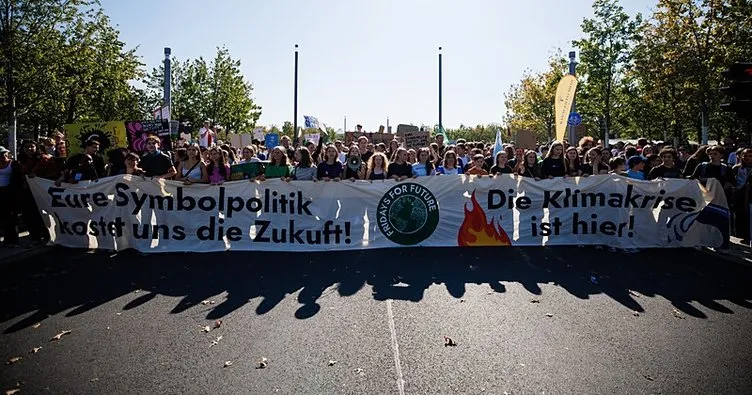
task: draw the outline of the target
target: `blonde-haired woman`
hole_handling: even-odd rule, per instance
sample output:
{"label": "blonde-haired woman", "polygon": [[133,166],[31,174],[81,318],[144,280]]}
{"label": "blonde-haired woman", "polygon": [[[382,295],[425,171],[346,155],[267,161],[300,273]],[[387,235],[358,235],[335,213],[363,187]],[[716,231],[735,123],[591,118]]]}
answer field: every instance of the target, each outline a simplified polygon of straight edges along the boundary
{"label": "blonde-haired woman", "polygon": [[373,181],[374,180],[385,180],[387,177],[389,162],[385,154],[380,152],[376,152],[369,158],[366,179]]}

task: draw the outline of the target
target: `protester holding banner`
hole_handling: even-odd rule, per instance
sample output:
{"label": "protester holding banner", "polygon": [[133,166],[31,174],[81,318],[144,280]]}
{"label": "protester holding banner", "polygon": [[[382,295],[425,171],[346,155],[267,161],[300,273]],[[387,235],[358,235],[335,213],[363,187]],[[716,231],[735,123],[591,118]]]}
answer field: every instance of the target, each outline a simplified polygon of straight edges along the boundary
{"label": "protester holding banner", "polygon": [[676,166],[677,152],[672,148],[666,147],[661,150],[659,155],[662,161],[662,165],[654,167],[648,172],[648,180],[658,179],[679,178],[683,178],[681,169]]}
{"label": "protester holding banner", "polygon": [[206,165],[206,169],[209,179],[209,183],[212,185],[220,185],[229,180],[230,172],[230,167],[225,160],[225,151],[220,148],[215,146],[215,147],[210,148],[210,162]]}
{"label": "protester holding banner", "polygon": [[567,174],[566,172],[567,168],[564,157],[564,146],[562,142],[554,141],[541,164],[541,168],[542,178],[552,179],[556,177],[563,177]]}
{"label": "protester holding banner", "polygon": [[374,180],[385,180],[387,177],[389,162],[386,155],[383,153],[378,152],[373,154],[369,160],[367,167],[367,172],[366,179],[373,181]]}
{"label": "protester holding banner", "polygon": [[[56,180],[55,183],[58,187],[64,182],[72,184],[76,184],[81,181],[95,181],[99,179],[98,173],[96,170],[93,157],[85,153],[81,153],[69,158],[66,168],[61,177]],[[78,159],[78,162],[72,162],[73,157],[74,158]]]}
{"label": "protester holding banner", "polygon": [[582,175],[581,169],[582,165],[582,161],[578,153],[578,149],[570,146],[566,149],[565,154],[564,161],[566,170],[565,171],[565,175],[568,177],[577,177]]}
{"label": "protester holding banner", "polygon": [[479,176],[477,177],[488,175],[488,171],[484,169],[485,164],[485,157],[482,153],[478,153],[474,155],[473,160],[469,168],[464,174]]}
{"label": "protester holding banner", "polygon": [[454,175],[463,174],[463,168],[459,165],[456,153],[448,148],[444,155],[442,165],[437,168],[437,174]]}
{"label": "protester holding banner", "polygon": [[124,162],[125,166],[124,172],[122,174],[132,175],[137,176],[142,176],[146,173],[139,167],[140,157],[134,153],[128,152],[125,156]]}
{"label": "protester holding banner", "polygon": [[145,177],[154,177],[164,179],[169,179],[176,175],[177,172],[169,156],[159,150],[160,142],[160,138],[151,134],[146,141],[146,152],[141,158],[141,166],[145,173]]}
{"label": "protester holding banner", "polygon": [[395,153],[395,157],[393,162],[389,163],[388,168],[387,177],[398,181],[402,181],[408,178],[413,177],[413,169],[411,164],[407,162],[408,156],[408,152],[406,149],[399,147]]}
{"label": "protester holding banner", "polygon": [[91,170],[95,172],[95,177],[89,179],[95,179],[106,176],[106,166],[103,158],[99,154],[100,142],[95,139],[91,139],[85,142],[85,148],[83,153],[74,154],[67,159],[65,166],[66,170],[74,171],[80,168],[81,163],[85,162],[83,156],[88,155],[92,162]]}
{"label": "protester holding banner", "polygon": [[494,163],[489,172],[490,175],[507,174],[512,174],[513,170],[508,164],[507,157],[508,159],[508,153],[503,150],[497,153],[495,158]]}
{"label": "protester holding banner", "polygon": [[589,149],[585,155],[585,163],[581,166],[580,170],[580,174],[583,176],[608,174],[610,170],[609,166],[602,162],[602,151],[600,147],[594,147]]}
{"label": "protester holding banner", "polygon": [[282,178],[286,178],[290,177],[291,173],[288,156],[287,156],[285,147],[281,146],[275,146],[270,153],[270,162],[264,168],[264,173],[257,178],[262,181],[267,179]]}
{"label": "protester holding banner", "polygon": [[627,165],[628,169],[626,173],[625,173],[627,177],[634,179],[641,180],[645,180],[645,176],[643,171],[645,166],[645,159],[638,155],[630,157],[627,161]]}
{"label": "protester holding banner", "polygon": [[324,151],[325,160],[317,165],[317,179],[325,181],[338,181],[341,179],[343,171],[343,164],[339,160],[339,153],[336,149],[336,147],[330,144],[326,148]]}
{"label": "protester holding banner", "polygon": [[537,155],[535,151],[529,150],[525,152],[524,161],[519,163],[517,166],[516,172],[521,176],[534,179],[537,181],[543,178],[542,173],[540,164],[539,164]]}
{"label": "protester holding banner", "polygon": [[366,163],[368,162],[363,161],[360,151],[358,146],[354,145],[350,147],[345,164],[344,171],[344,179],[353,180],[361,180],[366,178]]}
{"label": "protester holding banner", "polygon": [[316,181],[317,167],[313,162],[310,152],[306,147],[299,147],[295,152],[295,160],[296,164],[293,169],[291,175],[291,180],[304,181]]}
{"label": "protester holding banner", "polygon": [[414,176],[418,177],[425,176],[431,176],[436,174],[434,164],[431,160],[431,154],[428,148],[420,148],[417,155],[418,159],[412,166]]}

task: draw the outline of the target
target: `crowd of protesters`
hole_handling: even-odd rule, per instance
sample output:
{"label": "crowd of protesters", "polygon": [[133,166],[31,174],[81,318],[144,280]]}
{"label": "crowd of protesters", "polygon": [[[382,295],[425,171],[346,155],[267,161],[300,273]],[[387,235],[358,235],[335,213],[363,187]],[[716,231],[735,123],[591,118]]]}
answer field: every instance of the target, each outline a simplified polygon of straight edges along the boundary
{"label": "crowd of protesters", "polygon": [[100,143],[94,139],[84,143],[83,151],[69,156],[64,137],[60,132],[39,142],[24,141],[17,159],[12,158],[7,149],[0,147],[0,220],[5,246],[18,246],[16,219],[21,215],[33,246],[47,241],[49,237],[25,178],[40,177],[54,181],[58,185],[97,180],[104,177],[128,174],[136,176],[177,180],[187,185],[196,183],[221,184],[230,180],[231,165],[259,162],[260,173],[253,181],[272,179],[315,181],[367,180],[403,180],[416,177],[455,175],[462,174],[478,177],[491,177],[506,174],[538,180],[562,177],[580,177],[606,175],[617,175],[640,180],[650,180],[674,178],[717,179],[723,187],[736,218],[735,235],[746,242],[749,238],[748,206],[752,167],[752,149],[743,144],[726,141],[721,146],[685,145],[677,147],[661,142],[651,143],[645,139],[638,139],[636,144],[621,142],[605,147],[590,137],[584,137],[575,145],[557,141],[527,150],[508,143],[494,155],[494,145],[487,142],[470,142],[460,139],[450,144],[440,135],[424,147],[406,148],[396,139],[374,144],[364,134],[349,144],[339,140],[324,145],[323,138],[316,142],[303,142],[296,146],[289,137],[283,136],[277,147],[265,147],[258,140],[245,147],[235,147],[216,138],[216,134],[204,125],[196,142],[176,141],[171,152],[160,151],[160,139],[155,136],[148,139],[145,152],[139,154],[120,148],[108,151],[105,158],[99,153]]}

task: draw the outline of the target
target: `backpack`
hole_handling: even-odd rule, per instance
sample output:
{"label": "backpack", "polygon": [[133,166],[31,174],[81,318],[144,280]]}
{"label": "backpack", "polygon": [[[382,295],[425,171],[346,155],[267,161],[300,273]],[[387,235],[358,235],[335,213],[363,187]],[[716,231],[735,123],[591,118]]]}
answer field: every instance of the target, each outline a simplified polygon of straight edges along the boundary
{"label": "backpack", "polygon": [[[699,166],[701,166],[700,173],[700,178],[707,178],[706,175],[707,169],[709,162],[704,162]],[[721,166],[721,179],[725,176],[727,169],[728,166],[722,163]]]}

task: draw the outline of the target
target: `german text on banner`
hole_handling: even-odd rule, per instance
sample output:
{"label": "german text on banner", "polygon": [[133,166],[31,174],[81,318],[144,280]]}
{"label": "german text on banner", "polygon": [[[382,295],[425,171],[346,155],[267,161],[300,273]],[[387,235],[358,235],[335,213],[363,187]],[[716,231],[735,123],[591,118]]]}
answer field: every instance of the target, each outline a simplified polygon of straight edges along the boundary
{"label": "german text on banner", "polygon": [[221,186],[192,185],[127,176],[111,177],[95,182],[56,187],[52,182],[38,178],[28,180],[55,243],[63,246],[117,250],[133,248],[143,252],[254,250],[314,251],[418,246],[439,247],[578,245],[603,245],[626,248],[705,246],[724,247],[729,239],[729,214],[725,198],[717,180],[708,180],[707,188],[694,180],[638,181],[616,176],[599,176],[536,181],[505,175],[489,178],[441,175],[403,181],[285,182],[281,180],[228,182]]}

